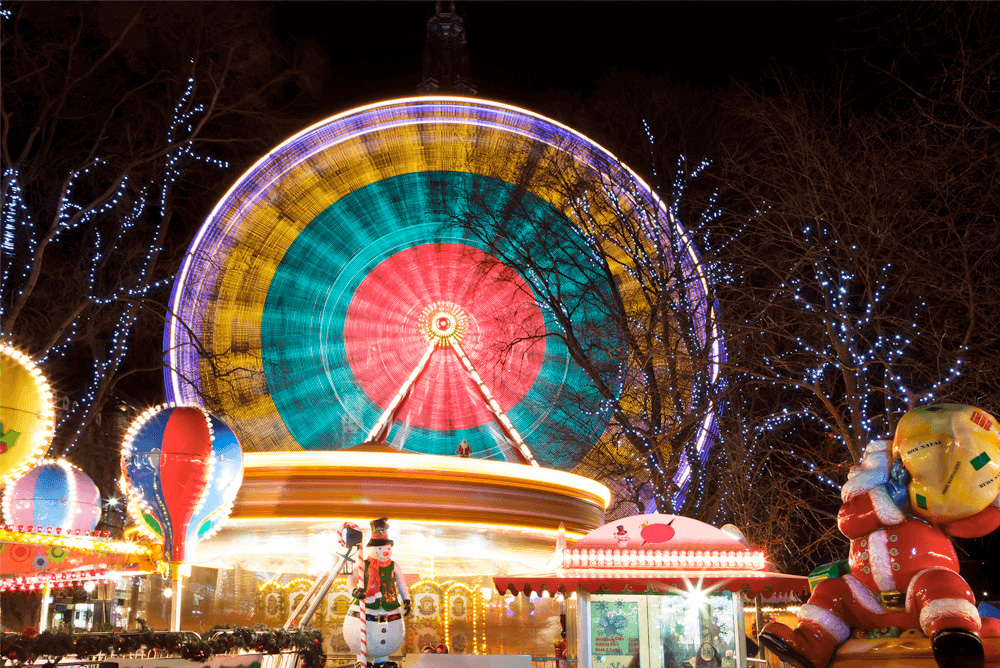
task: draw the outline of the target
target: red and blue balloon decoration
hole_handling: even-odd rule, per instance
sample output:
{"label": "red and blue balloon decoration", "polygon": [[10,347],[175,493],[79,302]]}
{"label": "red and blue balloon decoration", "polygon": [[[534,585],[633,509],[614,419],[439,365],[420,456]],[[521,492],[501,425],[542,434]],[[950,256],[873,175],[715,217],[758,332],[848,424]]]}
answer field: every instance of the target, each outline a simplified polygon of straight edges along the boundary
{"label": "red and blue balloon decoration", "polygon": [[49,533],[92,532],[100,520],[102,510],[99,490],[95,483],[80,469],[63,459],[53,460],[43,460],[6,488],[3,503],[4,520],[8,526],[32,527],[37,531],[40,527]]}
{"label": "red and blue balloon decoration", "polygon": [[228,517],[243,477],[242,449],[233,431],[219,418],[200,407],[163,405],[147,411],[134,421],[125,438],[122,454],[123,483],[130,500],[129,507],[134,519],[154,538],[163,540],[164,560],[183,563],[197,543],[215,533]]}

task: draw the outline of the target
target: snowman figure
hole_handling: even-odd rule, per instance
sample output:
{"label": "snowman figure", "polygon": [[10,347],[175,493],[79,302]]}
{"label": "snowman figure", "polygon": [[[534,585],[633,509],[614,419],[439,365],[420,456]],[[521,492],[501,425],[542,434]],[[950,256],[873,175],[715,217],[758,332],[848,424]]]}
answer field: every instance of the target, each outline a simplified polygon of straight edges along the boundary
{"label": "snowman figure", "polygon": [[389,656],[399,650],[405,638],[405,627],[403,618],[411,613],[411,599],[402,571],[391,558],[393,542],[388,536],[388,526],[387,517],[371,521],[371,537],[367,544],[368,556],[357,565],[347,581],[353,597],[344,622],[343,633],[348,647],[357,656],[357,668],[399,668],[395,662],[388,660]]}
{"label": "snowman figure", "polygon": [[625,530],[624,525],[617,525],[617,531],[613,535],[619,547],[623,548],[628,546],[629,540],[629,536],[627,530]]}

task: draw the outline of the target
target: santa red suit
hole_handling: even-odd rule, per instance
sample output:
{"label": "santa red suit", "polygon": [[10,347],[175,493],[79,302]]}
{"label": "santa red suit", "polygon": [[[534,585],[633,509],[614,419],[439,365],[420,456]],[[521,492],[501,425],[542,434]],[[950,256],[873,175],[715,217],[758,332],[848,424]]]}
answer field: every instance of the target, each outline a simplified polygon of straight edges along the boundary
{"label": "santa red suit", "polygon": [[[761,643],[787,662],[802,668],[825,668],[839,644],[849,637],[851,628],[876,629],[884,627],[919,628],[931,639],[935,657],[942,666],[983,666],[983,650],[979,639],[980,621],[971,589],[959,574],[959,561],[948,536],[969,537],[984,536],[1000,526],[1000,497],[978,514],[938,526],[904,513],[893,500],[885,483],[889,482],[891,441],[874,441],[869,444],[860,465],[853,468],[842,490],[842,506],[838,515],[838,527],[850,540],[850,575],[820,581],[807,603],[798,612],[799,626],[794,630],[777,623],[768,624],[761,632]],[[957,664],[954,655],[962,655]]]}

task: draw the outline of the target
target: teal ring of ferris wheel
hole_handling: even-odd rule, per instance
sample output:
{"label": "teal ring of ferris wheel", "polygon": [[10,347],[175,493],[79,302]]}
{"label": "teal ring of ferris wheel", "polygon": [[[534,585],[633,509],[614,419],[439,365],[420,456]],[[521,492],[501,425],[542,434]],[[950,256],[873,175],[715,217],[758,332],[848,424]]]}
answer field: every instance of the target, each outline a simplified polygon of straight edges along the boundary
{"label": "teal ring of ferris wheel", "polygon": [[[544,220],[547,228],[570,228],[573,223],[534,195],[517,194],[509,184],[466,172],[416,172],[375,182],[339,200],[310,223],[289,247],[269,286],[262,326],[264,365],[271,396],[284,422],[303,449],[339,449],[361,443],[416,364],[428,344],[420,317],[425,305],[443,302],[459,304],[469,321],[462,345],[491,390],[498,395],[503,409],[542,465],[571,469],[588,449],[566,445],[592,442],[593,414],[599,411],[601,399],[555,332],[555,321],[525,298],[534,298],[526,281],[506,271],[492,284],[483,272],[489,253],[484,244],[448,222],[461,216],[462,194],[475,189],[499,204],[512,197],[527,198],[532,221]],[[390,445],[405,451],[450,455],[464,439],[478,458],[508,459],[511,454],[481,397],[468,396],[475,390],[455,357],[445,350],[436,354],[442,363],[425,373],[388,438]],[[513,305],[521,320],[531,320],[537,330],[520,332],[535,339],[521,350],[505,338],[506,317]],[[575,283],[594,285],[596,280],[580,276]],[[513,351],[518,359],[513,365],[504,355]],[[384,272],[370,285],[374,269]]]}

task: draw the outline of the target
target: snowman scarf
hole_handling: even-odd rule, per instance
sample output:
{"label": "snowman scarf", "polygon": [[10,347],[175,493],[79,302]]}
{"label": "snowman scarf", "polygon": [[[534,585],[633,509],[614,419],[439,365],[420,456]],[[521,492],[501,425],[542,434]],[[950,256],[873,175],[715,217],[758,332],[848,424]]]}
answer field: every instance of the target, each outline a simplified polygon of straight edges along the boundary
{"label": "snowman scarf", "polygon": [[388,566],[392,563],[391,558],[384,561],[378,561],[374,558],[370,557],[365,560],[368,564],[366,598],[369,598],[380,593],[380,568]]}

